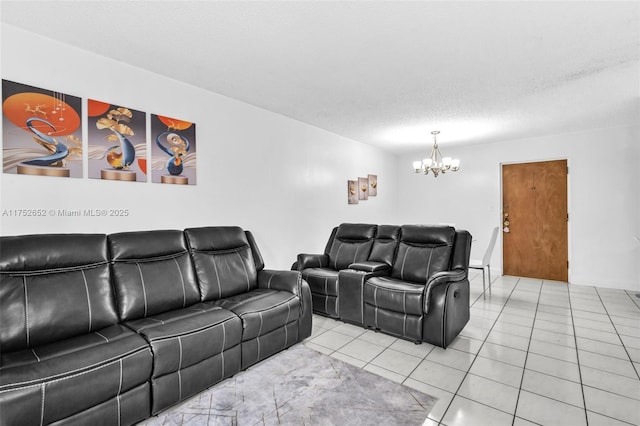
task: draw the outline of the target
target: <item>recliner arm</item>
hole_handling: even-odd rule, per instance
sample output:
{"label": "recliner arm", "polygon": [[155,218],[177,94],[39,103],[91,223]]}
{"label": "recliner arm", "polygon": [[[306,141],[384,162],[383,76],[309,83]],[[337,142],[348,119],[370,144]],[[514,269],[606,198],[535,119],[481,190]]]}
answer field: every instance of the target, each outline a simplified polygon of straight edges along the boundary
{"label": "recliner arm", "polygon": [[[390,269],[384,268],[374,271],[360,270],[353,267],[358,265],[352,263],[348,269],[339,270],[338,280],[339,284],[338,293],[338,311],[340,320],[364,326],[364,298],[363,300],[365,282],[369,279],[376,276],[388,275]],[[367,262],[371,264],[377,262]]]}
{"label": "recliner arm", "polygon": [[424,305],[423,310],[426,315],[429,311],[429,305],[433,289],[445,284],[463,281],[467,280],[467,270],[463,269],[454,269],[456,270],[439,272],[430,277],[425,286],[424,295]]}
{"label": "recliner arm", "polygon": [[264,288],[290,292],[299,297],[301,294],[301,285],[302,277],[300,272],[296,271],[262,270],[258,272],[258,288]]}
{"label": "recliner arm", "polygon": [[325,268],[329,267],[329,259],[328,255],[324,254],[298,254],[297,261],[297,270],[301,271],[308,268]]}

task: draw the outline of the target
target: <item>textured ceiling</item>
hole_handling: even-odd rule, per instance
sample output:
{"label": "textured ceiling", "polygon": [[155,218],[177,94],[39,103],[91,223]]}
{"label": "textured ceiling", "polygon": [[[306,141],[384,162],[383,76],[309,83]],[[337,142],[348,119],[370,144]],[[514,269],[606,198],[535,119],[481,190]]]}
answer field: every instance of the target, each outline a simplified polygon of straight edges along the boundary
{"label": "textured ceiling", "polygon": [[440,144],[489,142],[608,127],[637,125],[640,120],[640,2],[459,2],[343,1],[269,2],[169,1],[1,1],[0,21],[288,116],[341,135],[397,153],[426,148],[432,142],[430,130],[440,129]]}

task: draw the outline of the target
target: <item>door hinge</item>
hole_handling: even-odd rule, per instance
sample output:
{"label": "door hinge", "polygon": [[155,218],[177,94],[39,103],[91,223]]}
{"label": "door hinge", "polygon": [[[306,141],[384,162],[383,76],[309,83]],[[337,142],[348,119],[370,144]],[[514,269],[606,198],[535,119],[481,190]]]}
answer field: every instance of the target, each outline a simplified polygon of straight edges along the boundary
{"label": "door hinge", "polygon": [[569,221],[569,215],[567,212],[567,221]]}
{"label": "door hinge", "polygon": [[567,170],[566,171],[568,176],[569,172],[569,166],[567,166]]}

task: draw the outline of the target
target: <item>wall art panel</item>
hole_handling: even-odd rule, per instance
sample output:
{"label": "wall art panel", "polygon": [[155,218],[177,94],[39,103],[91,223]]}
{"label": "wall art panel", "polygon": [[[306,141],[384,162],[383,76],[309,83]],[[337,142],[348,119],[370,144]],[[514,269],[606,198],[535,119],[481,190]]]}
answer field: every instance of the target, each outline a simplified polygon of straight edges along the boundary
{"label": "wall art panel", "polygon": [[196,185],[196,136],[195,123],[159,115],[151,114],[152,150],[152,181],[156,183],[191,185]]}
{"label": "wall art panel", "polygon": [[147,182],[146,122],[146,116],[144,112],[100,101],[89,99],[87,104],[88,128],[88,139],[89,177],[97,179]]}
{"label": "wall art panel", "polygon": [[361,200],[366,200],[368,199],[369,191],[369,182],[368,178],[364,177],[360,177],[358,178],[359,198]]}
{"label": "wall art panel", "polygon": [[3,173],[82,178],[83,173],[82,138],[81,120],[82,114],[81,98],[50,90],[35,87],[2,79],[2,89],[3,135],[2,139],[3,155]]}
{"label": "wall art panel", "polygon": [[359,202],[358,191],[358,181],[356,180],[348,180],[348,204],[358,204]]}
{"label": "wall art panel", "polygon": [[377,179],[377,175],[368,174],[368,180],[369,194],[368,194],[370,197],[377,196],[377,186],[378,184]]}

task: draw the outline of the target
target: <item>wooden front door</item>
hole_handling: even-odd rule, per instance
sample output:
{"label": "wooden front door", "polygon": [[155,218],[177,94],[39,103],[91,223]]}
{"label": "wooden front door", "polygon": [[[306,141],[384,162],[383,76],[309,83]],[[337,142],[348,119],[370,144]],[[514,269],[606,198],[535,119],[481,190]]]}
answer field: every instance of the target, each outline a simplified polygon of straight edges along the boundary
{"label": "wooden front door", "polygon": [[[567,160],[502,165],[503,247],[503,274],[508,275],[563,281],[568,281],[568,255],[567,230],[568,226],[567,193]],[[503,232],[506,223],[510,232]]]}

